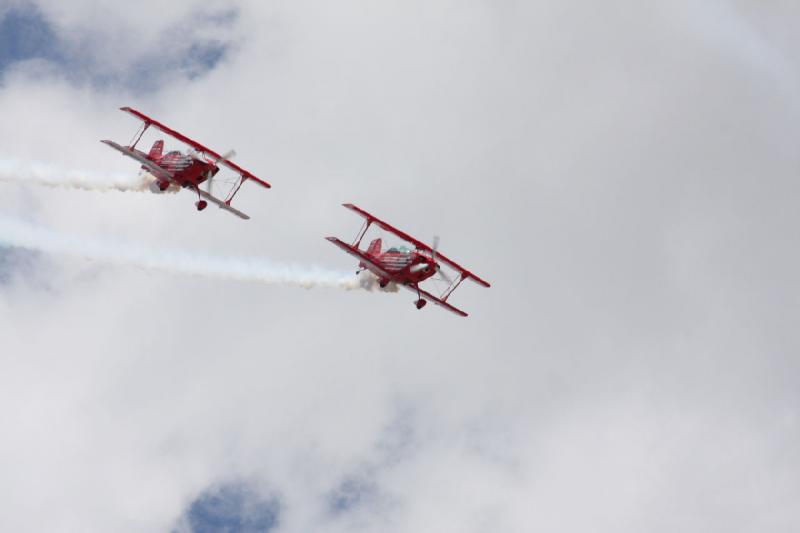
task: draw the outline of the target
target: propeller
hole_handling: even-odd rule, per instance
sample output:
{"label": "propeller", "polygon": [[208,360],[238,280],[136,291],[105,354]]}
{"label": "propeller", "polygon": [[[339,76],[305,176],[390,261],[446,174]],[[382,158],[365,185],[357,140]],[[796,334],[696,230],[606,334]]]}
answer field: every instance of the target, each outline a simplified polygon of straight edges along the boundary
{"label": "propeller", "polygon": [[236,152],[235,149],[230,149],[229,151],[223,154],[220,158],[215,161],[217,162],[222,161],[226,161],[232,159],[236,156]]}
{"label": "propeller", "polygon": [[[235,157],[236,153],[235,149],[230,149],[229,151],[223,154],[218,158],[211,158],[216,166],[220,161],[227,161]],[[214,174],[213,169],[208,169],[206,176],[207,188],[207,192],[209,195],[213,195],[212,191]],[[194,158],[202,161],[206,161],[208,160],[200,157],[196,150],[192,155]]]}
{"label": "propeller", "polygon": [[[432,264],[436,265],[436,270],[444,281],[448,283],[452,283],[452,280],[448,274],[443,270],[442,270],[440,265],[436,263],[436,258],[440,241],[439,235],[435,235],[433,238],[433,245],[431,248],[431,255],[430,259]],[[417,273],[416,272],[426,269],[430,263],[421,263],[411,268],[411,272]]]}
{"label": "propeller", "polygon": [[432,253],[431,257],[432,261],[436,264],[436,268],[439,274],[446,283],[452,283],[452,279],[447,274],[444,270],[441,270],[441,266],[436,263],[436,257],[440,241],[440,237],[438,235],[434,235],[433,240]]}

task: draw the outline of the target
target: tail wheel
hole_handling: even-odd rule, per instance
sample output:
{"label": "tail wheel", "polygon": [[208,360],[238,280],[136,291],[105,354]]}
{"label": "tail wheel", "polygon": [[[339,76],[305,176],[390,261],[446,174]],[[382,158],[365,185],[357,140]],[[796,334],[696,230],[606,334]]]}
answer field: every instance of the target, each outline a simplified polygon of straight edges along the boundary
{"label": "tail wheel", "polygon": [[204,200],[200,200],[195,204],[196,206],[198,211],[200,211],[204,210],[207,206],[207,202]]}

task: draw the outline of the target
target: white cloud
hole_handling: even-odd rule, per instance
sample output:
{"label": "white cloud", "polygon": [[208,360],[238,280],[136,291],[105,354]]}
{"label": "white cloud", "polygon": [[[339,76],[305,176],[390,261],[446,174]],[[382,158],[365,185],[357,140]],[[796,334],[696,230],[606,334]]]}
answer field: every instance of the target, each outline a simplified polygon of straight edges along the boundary
{"label": "white cloud", "polygon": [[[9,511],[0,518],[2,530],[169,530],[197,495],[221,482],[242,477],[280,504],[280,531],[528,531],[539,529],[614,531],[793,531],[797,529],[798,457],[796,286],[797,111],[790,92],[797,62],[796,9],[779,4],[756,7],[719,2],[703,12],[687,1],[656,8],[634,2],[492,3],[241,2],[236,23],[223,29],[237,45],[224,62],[200,79],[175,78],[154,93],[111,92],[49,76],[11,74],[0,92],[1,155],[117,174],[136,169],[97,141],[102,138],[127,140],[137,125],[114,108],[132,104],[221,151],[235,146],[240,164],[273,182],[273,190],[243,189],[239,206],[254,217],[248,223],[215,211],[197,214],[187,195],[103,194],[2,184],[1,212],[87,238],[312,263],[346,270],[352,262],[321,237],[355,233],[359,222],[337,204],[353,200],[422,239],[441,234],[443,251],[494,283],[490,290],[466,286],[452,298],[472,314],[463,321],[431,307],[417,313],[409,293],[319,292],[144,273],[48,257],[48,287],[21,283],[0,287],[0,417],[6,420],[0,493]],[[120,68],[164,45],[159,36],[205,4],[148,5],[130,14],[87,2],[40,4],[62,34],[84,31],[101,63],[122,53]],[[340,514],[330,512],[332,494],[354,478],[370,489],[365,501]],[[387,452],[386,438],[402,422],[407,440]]]}

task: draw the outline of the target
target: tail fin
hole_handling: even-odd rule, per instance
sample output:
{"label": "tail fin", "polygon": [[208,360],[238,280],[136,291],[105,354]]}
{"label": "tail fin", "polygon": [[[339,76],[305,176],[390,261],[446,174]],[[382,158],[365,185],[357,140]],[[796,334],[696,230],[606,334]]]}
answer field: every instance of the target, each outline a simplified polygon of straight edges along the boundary
{"label": "tail fin", "polygon": [[[380,254],[381,250],[382,242],[381,238],[375,238],[370,244],[366,252],[367,255],[371,257],[376,257]],[[361,269],[366,268],[367,265],[363,261],[358,264]]]}
{"label": "tail fin", "polygon": [[382,238],[375,238],[370,244],[368,248],[366,254],[372,256],[376,256],[380,254],[382,245]]}
{"label": "tail fin", "polygon": [[161,158],[163,151],[164,141],[159,139],[155,141],[149,152],[148,156],[152,159],[157,159]]}

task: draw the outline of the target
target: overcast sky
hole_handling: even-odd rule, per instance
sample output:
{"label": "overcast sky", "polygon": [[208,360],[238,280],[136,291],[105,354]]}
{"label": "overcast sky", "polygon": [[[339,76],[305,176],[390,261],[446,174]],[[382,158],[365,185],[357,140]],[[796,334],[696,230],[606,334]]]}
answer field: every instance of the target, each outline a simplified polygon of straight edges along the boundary
{"label": "overcast sky", "polygon": [[0,181],[0,217],[35,225],[76,240],[126,243],[185,253],[248,256],[354,273],[354,260],[322,239],[329,234],[350,240],[361,221],[339,205],[351,201],[424,240],[441,235],[441,251],[493,283],[490,290],[466,283],[451,299],[471,314],[464,320],[431,305],[417,312],[412,294],[298,288],[170,274],[11,247],[0,247],[0,529],[7,531],[137,531],[412,532],[796,532],[800,527],[800,374],[798,210],[800,52],[800,4],[783,0],[567,1],[153,1],[118,8],[97,0],[0,0],[0,161],[38,162],[110,176],[136,173],[136,166],[97,141],[108,138],[127,143],[138,124],[116,108],[132,105],[220,151],[237,148],[237,162],[274,184],[269,192],[245,184],[236,205],[253,217],[245,222],[216,209],[196,213],[191,195],[85,191]]}

